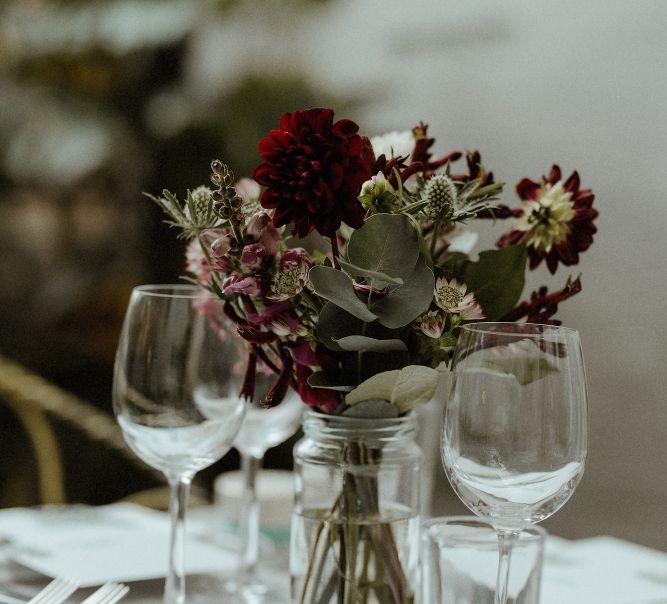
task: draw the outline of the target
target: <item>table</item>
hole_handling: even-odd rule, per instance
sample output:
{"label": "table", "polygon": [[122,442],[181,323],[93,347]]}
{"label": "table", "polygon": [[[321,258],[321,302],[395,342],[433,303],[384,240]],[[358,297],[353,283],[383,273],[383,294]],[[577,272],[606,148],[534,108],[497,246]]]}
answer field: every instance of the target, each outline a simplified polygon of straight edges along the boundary
{"label": "table", "polygon": [[[0,593],[27,598],[48,582],[48,578],[13,561],[15,557],[31,559],[30,547],[17,554],[16,545],[17,536],[38,538],[37,543],[69,553],[70,561],[82,573],[104,571],[124,573],[121,562],[127,562],[138,576],[144,563],[149,574],[154,564],[161,566],[166,558],[168,515],[129,504],[116,504],[102,507],[68,506],[55,508],[0,510]],[[667,554],[609,537],[602,536],[578,541],[548,537],[542,584],[542,604],[667,604]],[[225,524],[220,510],[213,505],[190,510],[188,558],[197,573],[188,577],[188,604],[226,602],[221,592],[225,578],[233,575],[237,562],[235,553],[236,537]],[[288,600],[288,552],[286,543],[272,543],[268,539],[263,542],[264,568],[271,581],[275,604]],[[163,579],[132,580],[130,594],[122,602],[129,604],[156,604],[161,602]],[[70,602],[79,602],[95,588],[90,585],[76,592]],[[96,558],[101,550],[106,551],[106,557]],[[140,549],[147,546],[150,556]],[[90,570],[80,566],[90,564]]]}

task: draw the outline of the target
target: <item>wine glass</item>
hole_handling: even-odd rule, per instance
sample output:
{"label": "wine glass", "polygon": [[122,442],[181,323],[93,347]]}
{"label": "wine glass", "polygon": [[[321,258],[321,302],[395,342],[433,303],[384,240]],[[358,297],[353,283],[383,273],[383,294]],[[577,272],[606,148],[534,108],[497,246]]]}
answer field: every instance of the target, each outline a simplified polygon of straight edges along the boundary
{"label": "wine glass", "polygon": [[499,540],[499,560],[495,604],[504,604],[507,600],[507,584],[512,543],[522,522],[537,523],[552,515],[568,500],[582,477],[587,448],[587,398],[584,366],[578,331],[564,327],[522,323],[475,323],[462,326],[453,360],[449,399],[445,412],[442,440],[442,457],[447,477],[458,496],[475,514],[491,520],[496,528]]}
{"label": "wine glass", "polygon": [[185,542],[185,516],[191,481],[197,472],[218,460],[229,450],[243,419],[245,406],[239,394],[240,381],[232,370],[238,352],[233,342],[220,328],[221,303],[201,289],[188,285],[147,285],[134,288],[129,303],[118,346],[114,371],[113,394],[114,410],[126,441],[135,454],[149,465],[164,472],[170,486],[171,533],[168,576],[165,585],[164,604],[185,604],[184,546]]}
{"label": "wine glass", "polygon": [[240,521],[240,534],[241,540],[240,565],[237,577],[226,584],[226,591],[238,594],[238,600],[252,604],[263,602],[277,602],[275,594],[270,595],[270,589],[258,572],[259,535],[260,525],[260,505],[257,497],[256,482],[263,458],[268,449],[281,443],[294,434],[299,427],[304,406],[298,394],[289,388],[283,401],[277,406],[270,408],[262,406],[261,401],[275,381],[275,376],[267,376],[260,372],[256,376],[255,396],[247,405],[246,416],[233,444],[240,454],[244,485],[243,503]]}

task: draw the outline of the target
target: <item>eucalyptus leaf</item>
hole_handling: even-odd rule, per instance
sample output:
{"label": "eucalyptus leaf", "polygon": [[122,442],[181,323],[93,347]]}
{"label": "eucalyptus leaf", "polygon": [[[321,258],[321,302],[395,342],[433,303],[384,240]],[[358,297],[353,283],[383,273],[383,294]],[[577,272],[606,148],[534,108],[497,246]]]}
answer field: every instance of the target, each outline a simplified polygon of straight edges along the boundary
{"label": "eucalyptus leaf", "polygon": [[497,359],[485,359],[474,365],[464,365],[465,372],[480,371],[484,371],[493,373],[500,376],[506,376],[515,378],[520,385],[524,386],[559,371],[557,366],[549,362],[546,357],[532,357]]}
{"label": "eucalyptus leaf", "polygon": [[471,262],[466,266],[463,277],[469,291],[474,292],[476,301],[480,304],[488,321],[498,320],[514,308],[518,301],[524,288],[527,254],[525,246],[510,246],[496,250],[488,250],[480,253],[478,262]]}
{"label": "eucalyptus leaf", "polygon": [[396,418],[399,414],[398,408],[386,400],[378,399],[371,399],[362,401],[350,407],[343,412],[342,415],[348,417],[372,419]]}
{"label": "eucalyptus leaf", "polygon": [[327,377],[323,371],[319,371],[310,375],[307,380],[309,385],[314,388],[320,388],[333,390],[343,392],[349,392],[353,390],[355,386],[353,385],[348,385],[334,382]]}
{"label": "eucalyptus leaf", "polygon": [[309,272],[309,278],[318,295],[332,302],[349,313],[365,322],[371,322],[377,319],[377,315],[370,311],[364,302],[359,299],[354,289],[352,280],[342,271],[330,267],[318,265],[311,268]]}
{"label": "eucalyptus leaf", "polygon": [[340,259],[338,260],[342,268],[349,274],[370,279],[377,283],[385,283],[391,285],[403,285],[403,279],[391,277],[381,272],[362,268]]}
{"label": "eucalyptus leaf", "polygon": [[438,385],[441,374],[442,373],[429,367],[417,365],[410,365],[400,370],[393,388],[392,395],[390,400],[399,410],[403,414],[414,408],[419,404],[425,404],[432,398]]}
{"label": "eucalyptus leaf", "polygon": [[346,395],[345,400],[346,404],[352,406],[366,400],[370,400],[379,399],[387,401],[391,401],[394,386],[401,370],[392,370],[376,374],[369,378],[357,386],[353,391]]}
{"label": "eucalyptus leaf", "polygon": [[408,324],[428,309],[433,298],[434,292],[434,276],[422,257],[420,257],[413,272],[403,285],[391,291],[384,297],[373,302],[371,306],[372,311],[376,314],[380,323],[385,326],[393,329],[402,327]]}
{"label": "eucalyptus leaf", "polygon": [[406,344],[402,340],[396,339],[390,339],[382,340],[359,335],[350,335],[334,341],[340,348],[347,351],[368,352],[408,351]]}
{"label": "eucalyptus leaf", "polygon": [[347,254],[349,263],[366,270],[382,273],[394,278],[407,279],[412,273],[419,256],[419,246],[417,233],[410,220],[407,216],[400,214],[388,214],[380,213],[372,216],[366,220],[363,226],[353,232],[347,245]]}

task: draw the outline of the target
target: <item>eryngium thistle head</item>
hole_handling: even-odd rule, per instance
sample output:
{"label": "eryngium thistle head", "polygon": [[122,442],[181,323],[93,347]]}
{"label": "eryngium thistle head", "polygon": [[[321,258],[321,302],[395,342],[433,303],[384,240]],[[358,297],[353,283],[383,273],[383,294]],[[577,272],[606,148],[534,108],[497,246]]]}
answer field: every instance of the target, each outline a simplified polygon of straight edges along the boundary
{"label": "eryngium thistle head", "polygon": [[423,197],[428,203],[424,210],[428,217],[433,220],[444,221],[450,220],[453,215],[457,198],[457,191],[456,186],[451,178],[443,174],[436,174],[427,181],[422,192]]}

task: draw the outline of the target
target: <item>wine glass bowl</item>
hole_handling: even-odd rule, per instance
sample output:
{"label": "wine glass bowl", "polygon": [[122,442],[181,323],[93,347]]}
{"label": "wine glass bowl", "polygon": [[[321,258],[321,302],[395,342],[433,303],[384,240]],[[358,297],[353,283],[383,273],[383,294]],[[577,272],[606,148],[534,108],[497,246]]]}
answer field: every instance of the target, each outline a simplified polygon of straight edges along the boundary
{"label": "wine glass bowl", "polygon": [[494,519],[500,524],[538,522],[550,516],[568,500],[583,475],[587,444],[587,410],[584,368],[578,333],[574,330],[558,326],[514,323],[499,324],[477,323],[462,328],[453,363],[453,373],[443,431],[442,454],[446,473],[454,489],[465,504],[478,515]]}

